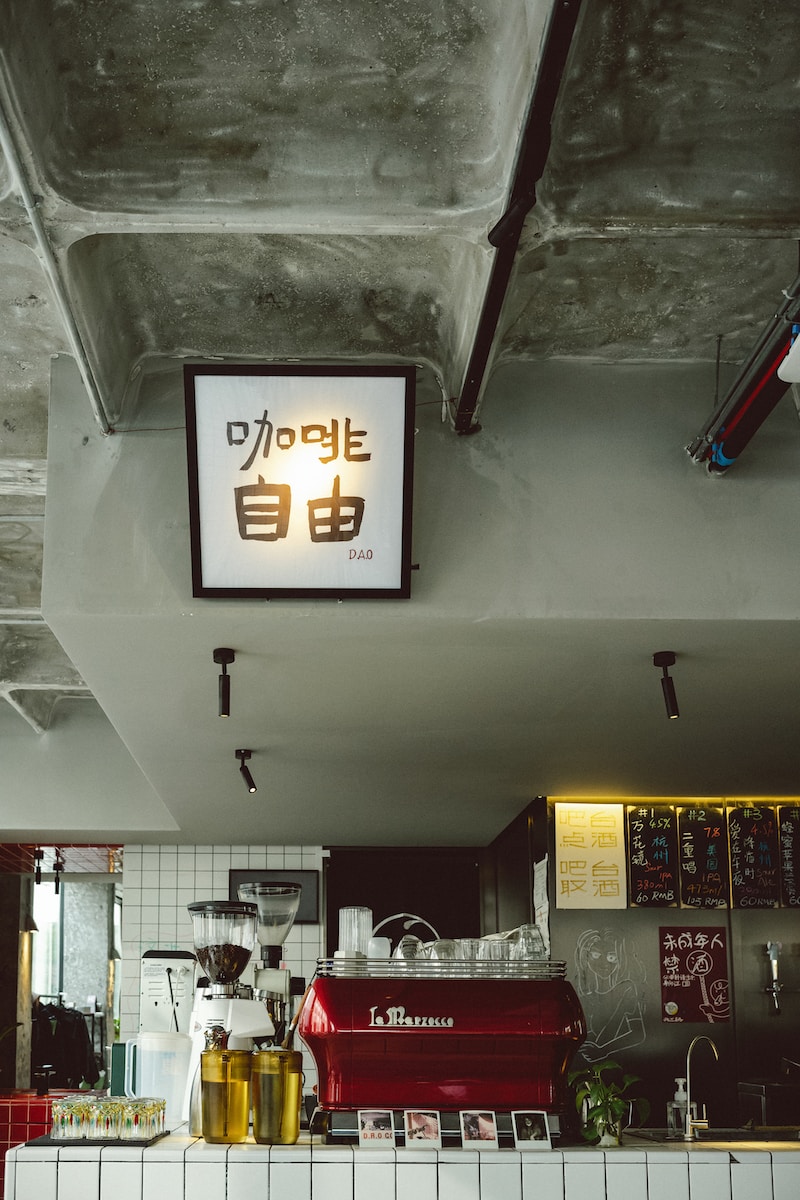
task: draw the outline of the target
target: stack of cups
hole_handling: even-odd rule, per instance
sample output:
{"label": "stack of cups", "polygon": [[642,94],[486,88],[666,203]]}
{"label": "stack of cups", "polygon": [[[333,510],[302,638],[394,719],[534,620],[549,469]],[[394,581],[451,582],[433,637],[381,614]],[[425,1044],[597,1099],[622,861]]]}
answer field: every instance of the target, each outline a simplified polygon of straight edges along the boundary
{"label": "stack of cups", "polygon": [[354,957],[367,957],[370,939],[372,935],[373,917],[371,908],[360,906],[351,906],[339,908],[339,937],[337,954],[341,956]]}

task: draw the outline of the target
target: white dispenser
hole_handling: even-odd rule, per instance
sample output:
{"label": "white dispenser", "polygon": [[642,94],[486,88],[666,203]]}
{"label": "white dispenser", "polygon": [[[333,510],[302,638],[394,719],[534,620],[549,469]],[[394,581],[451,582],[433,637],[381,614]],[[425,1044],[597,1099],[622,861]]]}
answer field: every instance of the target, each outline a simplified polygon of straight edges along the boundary
{"label": "white dispenser", "polygon": [[[676,1090],[673,1099],[667,1106],[667,1130],[670,1135],[682,1137],[685,1131],[687,1103],[686,1078],[675,1077]],[[696,1105],[692,1103],[692,1115],[696,1117]]]}
{"label": "white dispenser", "polygon": [[197,965],[195,955],[189,952],[173,950],[152,950],[144,952],[141,962],[140,979],[140,1031],[157,1032],[188,1033],[194,997]]}

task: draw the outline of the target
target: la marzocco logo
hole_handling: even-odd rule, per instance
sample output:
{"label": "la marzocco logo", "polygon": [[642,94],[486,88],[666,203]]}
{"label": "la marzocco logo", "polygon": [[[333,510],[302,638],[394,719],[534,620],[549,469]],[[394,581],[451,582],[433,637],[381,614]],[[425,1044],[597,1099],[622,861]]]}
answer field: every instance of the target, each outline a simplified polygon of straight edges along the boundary
{"label": "la marzocco logo", "polygon": [[455,1019],[451,1016],[410,1016],[403,1005],[389,1007],[383,1012],[379,1012],[376,1005],[369,1009],[370,1017],[369,1026],[435,1027],[453,1027]]}

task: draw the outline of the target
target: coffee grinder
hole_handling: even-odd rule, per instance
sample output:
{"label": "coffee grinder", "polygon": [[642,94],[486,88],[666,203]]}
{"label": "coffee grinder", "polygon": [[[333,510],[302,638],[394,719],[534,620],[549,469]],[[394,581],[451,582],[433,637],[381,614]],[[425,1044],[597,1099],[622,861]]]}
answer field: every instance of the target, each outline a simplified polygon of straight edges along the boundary
{"label": "coffee grinder", "polygon": [[250,1049],[275,1035],[275,1028],[264,1001],[251,998],[250,989],[239,988],[238,979],[247,966],[256,942],[258,910],[254,904],[213,900],[195,902],[187,906],[192,919],[195,952],[200,969],[206,977],[196,988],[190,1026],[192,1045],[187,1089],[184,1104],[184,1118],[192,1121],[193,1099],[198,1093],[200,1055],[206,1047],[206,1032],[218,1026],[228,1033],[228,1046],[232,1049]]}
{"label": "coffee grinder", "polygon": [[280,883],[252,882],[239,884],[238,889],[239,900],[256,905],[258,913],[257,937],[261,947],[261,962],[256,965],[254,975],[254,995],[265,1003],[275,1028],[275,1042],[281,1043],[291,1018],[291,977],[288,969],[281,965],[282,949],[297,914],[302,889],[300,884],[290,882]]}

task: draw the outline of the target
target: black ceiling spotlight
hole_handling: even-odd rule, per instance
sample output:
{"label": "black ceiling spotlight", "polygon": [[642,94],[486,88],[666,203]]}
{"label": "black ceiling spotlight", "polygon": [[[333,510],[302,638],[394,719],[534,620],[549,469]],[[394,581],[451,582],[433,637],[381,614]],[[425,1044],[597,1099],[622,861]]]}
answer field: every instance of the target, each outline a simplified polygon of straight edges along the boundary
{"label": "black ceiling spotlight", "polygon": [[63,858],[60,848],[56,848],[53,868],[55,876],[54,885],[54,893],[58,896],[60,889],[60,879],[66,868],[66,864]]}
{"label": "black ceiling spotlight", "polygon": [[247,760],[253,755],[251,749],[237,749],[234,753],[240,764],[239,770],[243,777],[250,793],[255,793],[257,788],[247,764]]}
{"label": "black ceiling spotlight", "polygon": [[653,665],[662,670],[662,677],[661,682],[668,719],[676,719],[680,716],[675,692],[674,683],[668,672],[668,668],[674,665],[676,660],[676,654],[671,651],[661,651],[653,655]]}
{"label": "black ceiling spotlight", "polygon": [[230,717],[230,678],[227,674],[226,668],[235,661],[235,650],[225,647],[218,647],[213,650],[213,661],[221,666],[222,670],[219,676],[219,717]]}

